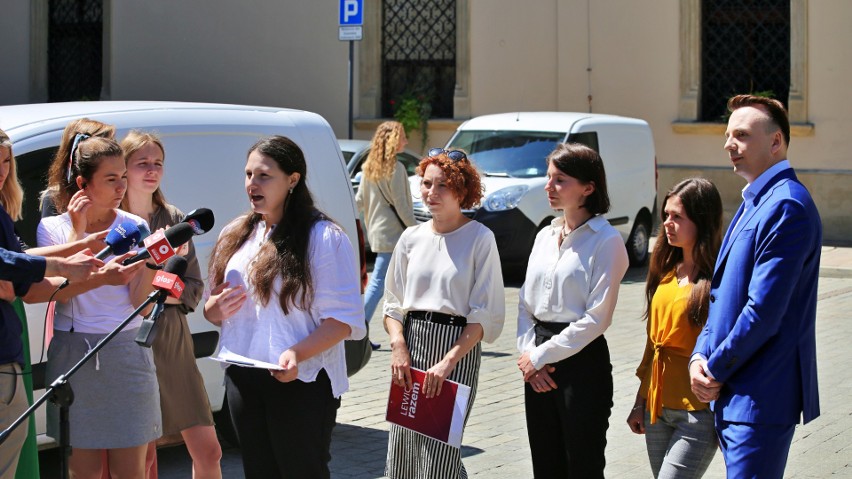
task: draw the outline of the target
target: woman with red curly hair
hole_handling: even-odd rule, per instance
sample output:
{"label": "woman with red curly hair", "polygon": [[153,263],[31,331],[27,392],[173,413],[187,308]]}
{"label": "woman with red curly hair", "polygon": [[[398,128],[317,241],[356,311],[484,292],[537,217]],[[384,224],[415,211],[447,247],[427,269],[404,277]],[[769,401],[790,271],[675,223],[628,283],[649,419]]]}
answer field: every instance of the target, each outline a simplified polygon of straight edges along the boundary
{"label": "woman with red curly hair", "polygon": [[[479,174],[463,151],[433,148],[416,169],[421,178],[421,195],[432,216],[431,221],[406,229],[394,249],[386,279],[385,327],[390,336],[392,381],[408,389],[413,387],[411,368],[425,370],[426,376],[422,392],[428,399],[438,395],[446,379],[468,385],[471,389],[465,425],[476,393],[481,355],[481,341],[494,342],[502,331],[505,309],[501,268],[494,235],[488,228],[464,215],[462,210],[471,208],[482,199],[482,188]],[[458,448],[391,424],[385,475],[391,478],[450,478],[467,477]]]}

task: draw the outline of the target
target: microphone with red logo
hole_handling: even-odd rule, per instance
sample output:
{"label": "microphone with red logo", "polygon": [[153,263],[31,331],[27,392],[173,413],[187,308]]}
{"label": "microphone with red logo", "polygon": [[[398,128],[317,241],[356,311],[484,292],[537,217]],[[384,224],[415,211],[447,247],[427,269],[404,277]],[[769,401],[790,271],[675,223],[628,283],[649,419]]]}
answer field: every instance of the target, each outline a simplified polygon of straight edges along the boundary
{"label": "microphone with red logo", "polygon": [[179,298],[184,290],[184,283],[181,278],[185,274],[188,264],[185,258],[181,256],[172,256],[166,263],[164,269],[157,272],[152,282],[156,290],[156,303],[151,313],[147,318],[143,320],[135,339],[136,343],[142,346],[150,348],[157,334],[157,321],[164,310],[166,298],[170,297]]}
{"label": "microphone with red logo", "polygon": [[122,265],[128,265],[151,257],[157,265],[162,264],[171,257],[175,255],[175,248],[180,246],[189,241],[194,234],[193,228],[190,224],[181,222],[163,231],[158,231],[153,233],[144,240],[145,250],[123,261]]}

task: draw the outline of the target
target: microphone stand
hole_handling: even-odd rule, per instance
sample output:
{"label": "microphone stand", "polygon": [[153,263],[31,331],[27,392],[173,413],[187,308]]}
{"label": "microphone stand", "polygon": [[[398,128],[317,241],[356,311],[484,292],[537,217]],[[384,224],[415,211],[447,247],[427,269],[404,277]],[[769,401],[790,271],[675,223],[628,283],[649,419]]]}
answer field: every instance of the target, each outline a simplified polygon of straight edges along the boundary
{"label": "microphone stand", "polygon": [[87,362],[95,355],[111,340],[127,326],[137,315],[151,303],[159,300],[159,296],[169,294],[163,290],[155,290],[147,296],[146,300],[137,308],[111,332],[97,343],[94,348],[87,352],[82,359],[64,374],[60,375],[47,389],[44,394],[4,431],[0,435],[0,446],[6,440],[17,427],[29,418],[36,409],[48,400],[59,406],[60,428],[59,435],[60,463],[61,479],[69,479],[69,459],[71,452],[70,435],[69,409],[74,399],[73,391],[68,380]]}

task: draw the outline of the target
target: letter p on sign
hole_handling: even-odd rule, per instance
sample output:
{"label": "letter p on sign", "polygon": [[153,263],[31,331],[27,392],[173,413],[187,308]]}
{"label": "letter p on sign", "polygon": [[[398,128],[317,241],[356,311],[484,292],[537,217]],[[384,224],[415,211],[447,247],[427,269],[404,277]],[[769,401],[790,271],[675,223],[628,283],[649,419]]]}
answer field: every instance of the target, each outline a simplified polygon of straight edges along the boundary
{"label": "letter p on sign", "polygon": [[343,26],[350,25],[363,25],[363,0],[340,0],[339,19],[339,24]]}

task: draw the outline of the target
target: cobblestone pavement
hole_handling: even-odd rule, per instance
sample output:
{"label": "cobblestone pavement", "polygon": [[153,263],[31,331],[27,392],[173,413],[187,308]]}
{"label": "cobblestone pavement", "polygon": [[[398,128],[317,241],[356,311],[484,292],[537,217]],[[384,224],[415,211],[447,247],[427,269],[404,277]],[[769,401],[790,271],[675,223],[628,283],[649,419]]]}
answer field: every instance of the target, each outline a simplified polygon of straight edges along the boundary
{"label": "cobblestone pavement", "polygon": [[[852,307],[852,275],[833,269],[830,277],[820,278],[817,334],[822,416],[807,425],[797,427],[785,477],[852,477],[852,407],[852,377],[843,373],[845,365],[852,364],[852,323],[849,318]],[[502,335],[494,344],[485,344],[478,393],[463,440],[463,461],[470,477],[515,479],[532,477],[532,471],[524,419],[522,382],[516,367],[515,337],[518,284],[506,287],[507,320]],[[390,356],[386,334],[381,327],[377,313],[373,321],[372,340],[382,343],[382,349],[376,351],[367,367],[351,379],[351,390],[344,396],[333,438],[331,470],[334,478],[383,478],[388,428],[384,415],[389,384],[388,367]],[[634,478],[651,477],[643,438],[630,432],[625,422],[639,383],[634,374],[644,346],[644,324],[640,319],[645,270],[631,269],[622,285],[613,324],[606,335],[612,356],[614,380],[614,405],[608,436],[606,478]],[[723,478],[725,474],[721,454],[717,453],[705,478]]]}
{"label": "cobblestone pavement", "polygon": [[[852,397],[852,375],[844,373],[852,359],[852,248],[823,248],[823,263],[819,287],[817,343],[822,416],[809,424],[796,428],[785,478],[852,477]],[[522,384],[516,366],[515,333],[518,284],[506,286],[506,326],[497,342],[485,345],[478,393],[463,441],[463,459],[470,477],[496,479],[519,479],[533,477],[524,420]],[[373,321],[372,340],[382,343],[382,349],[375,352],[368,366],[351,379],[351,390],[344,395],[333,436],[331,469],[333,478],[383,478],[388,428],[384,415],[389,384],[388,367],[390,356],[386,336],[377,317]],[[606,335],[610,347],[614,378],[614,405],[608,437],[606,478],[651,478],[643,438],[630,432],[625,422],[638,386],[634,373],[644,346],[644,324],[640,319],[645,269],[631,269],[622,284],[613,325]],[[184,447],[178,446],[159,450],[159,470],[161,479],[190,478],[191,465]],[[239,450],[227,447],[222,462],[224,478],[237,479],[243,478]],[[717,453],[705,478],[724,478],[722,454]]]}

